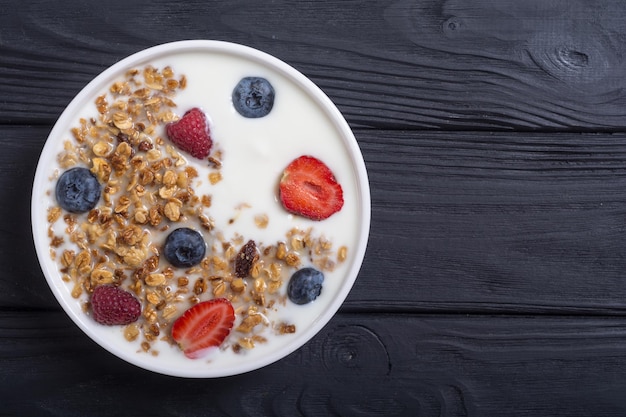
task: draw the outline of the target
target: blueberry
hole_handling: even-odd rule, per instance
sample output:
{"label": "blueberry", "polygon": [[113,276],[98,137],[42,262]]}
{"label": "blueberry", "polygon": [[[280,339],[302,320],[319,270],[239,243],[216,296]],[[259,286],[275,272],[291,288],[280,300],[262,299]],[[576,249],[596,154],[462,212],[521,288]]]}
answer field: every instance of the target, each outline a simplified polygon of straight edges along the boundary
{"label": "blueberry", "polygon": [[266,79],[259,77],[245,77],[239,81],[232,94],[232,99],[235,109],[243,116],[247,118],[258,118],[266,116],[272,109],[274,102],[275,93],[273,87]]}
{"label": "blueberry", "polygon": [[193,229],[187,228],[178,228],[170,233],[166,239],[163,252],[166,259],[175,267],[185,268],[197,265],[204,258],[206,251],[206,244],[201,234]]}
{"label": "blueberry", "polygon": [[316,299],[320,295],[324,278],[323,273],[313,268],[307,267],[295,272],[291,277],[288,284],[287,293],[290,300],[296,304],[306,304]]}
{"label": "blueberry", "polygon": [[58,180],[56,186],[56,198],[59,205],[64,209],[73,213],[83,213],[89,211],[95,207],[101,195],[101,186],[96,177],[88,168],[76,167],[68,170],[63,173]]}

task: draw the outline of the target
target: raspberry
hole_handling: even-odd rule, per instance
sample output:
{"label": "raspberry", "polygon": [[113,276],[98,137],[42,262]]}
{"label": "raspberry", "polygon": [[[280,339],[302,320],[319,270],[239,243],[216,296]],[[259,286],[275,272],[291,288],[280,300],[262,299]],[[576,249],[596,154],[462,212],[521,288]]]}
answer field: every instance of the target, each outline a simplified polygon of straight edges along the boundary
{"label": "raspberry", "polygon": [[114,286],[108,285],[102,285],[95,288],[91,297],[91,306],[94,320],[100,324],[109,325],[124,325],[129,324],[137,320],[141,313],[141,305],[138,299],[129,292]]}
{"label": "raspberry", "polygon": [[212,145],[212,141],[206,115],[198,108],[192,108],[184,114],[182,118],[176,122],[172,122],[166,125],[166,133],[170,140],[180,149],[199,159],[204,159],[209,155]]}

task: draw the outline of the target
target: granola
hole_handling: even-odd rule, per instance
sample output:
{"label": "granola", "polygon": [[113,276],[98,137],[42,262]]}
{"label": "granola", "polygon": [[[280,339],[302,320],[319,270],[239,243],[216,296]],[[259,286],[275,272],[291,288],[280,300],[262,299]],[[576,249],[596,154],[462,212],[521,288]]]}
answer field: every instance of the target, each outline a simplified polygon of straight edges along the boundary
{"label": "granola", "polygon": [[[113,83],[108,91],[95,99],[96,115],[78,120],[57,159],[61,170],[76,166],[88,167],[102,185],[102,198],[100,204],[84,215],[64,213],[58,205],[48,208],[50,251],[72,296],[83,303],[83,310],[89,315],[88,295],[99,285],[106,284],[123,287],[136,295],[142,304],[141,319],[123,328],[124,338],[130,342],[140,341],[141,351],[159,354],[154,345],[157,340],[172,343],[169,330],[173,322],[192,304],[215,297],[226,297],[236,309],[237,320],[234,329],[224,345],[239,353],[267,341],[266,334],[290,334],[298,331],[292,323],[270,321],[267,316],[286,304],[284,284],[291,274],[305,260],[323,271],[330,271],[347,257],[347,247],[335,249],[330,241],[314,234],[313,230],[290,229],[285,231],[284,239],[270,243],[252,242],[241,235],[227,239],[217,230],[210,211],[213,195],[198,195],[195,184],[203,182],[214,185],[222,180],[222,155],[218,148],[204,161],[211,170],[207,178],[200,178],[197,170],[162,136],[165,124],[179,119],[175,98],[177,92],[187,87],[187,77],[176,75],[171,66],[160,69],[148,66],[127,71],[123,79]],[[170,229],[179,226],[191,227],[202,232],[210,246],[207,255],[199,265],[185,270],[174,268],[161,256],[161,236]],[[255,215],[255,225],[261,229],[266,228],[271,219],[263,213]],[[60,174],[57,169],[52,181]]]}

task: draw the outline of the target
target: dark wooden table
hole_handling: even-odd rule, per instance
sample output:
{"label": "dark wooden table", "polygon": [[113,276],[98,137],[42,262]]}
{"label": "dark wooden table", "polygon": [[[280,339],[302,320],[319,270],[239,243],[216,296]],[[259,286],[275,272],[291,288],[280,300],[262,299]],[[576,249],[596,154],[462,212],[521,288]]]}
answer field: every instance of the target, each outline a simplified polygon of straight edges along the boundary
{"label": "dark wooden table", "polygon": [[[615,0],[567,0],[233,1],[30,1],[0,0],[0,266],[0,416],[127,416],[626,416],[626,65],[626,3]],[[173,378],[141,370],[109,354],[84,335],[66,316],[48,288],[36,258],[30,231],[30,191],[38,155],[54,122],[71,99],[98,73],[129,54],[157,44],[184,39],[215,39],[241,43],[275,55],[303,72],[321,87],[339,107],[354,130],[369,170],[372,196],[372,226],[369,246],[359,278],[338,315],[310,343],[280,362],[241,376],[203,380]]]}

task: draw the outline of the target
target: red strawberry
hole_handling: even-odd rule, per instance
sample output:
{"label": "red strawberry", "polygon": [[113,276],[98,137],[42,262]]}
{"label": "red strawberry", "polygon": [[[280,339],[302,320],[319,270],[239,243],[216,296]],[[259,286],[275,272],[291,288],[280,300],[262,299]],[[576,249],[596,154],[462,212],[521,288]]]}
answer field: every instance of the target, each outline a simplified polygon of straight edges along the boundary
{"label": "red strawberry", "polygon": [[180,120],[166,124],[166,132],[170,140],[180,149],[191,154],[194,158],[204,159],[209,155],[212,145],[212,141],[206,115],[198,108],[193,108],[186,112]]}
{"label": "red strawberry", "polygon": [[137,320],[141,313],[141,305],[139,301],[133,294],[118,287],[107,285],[102,285],[95,288],[91,296],[91,303],[92,315],[95,321],[101,324],[108,325],[124,325],[129,324]]}
{"label": "red strawberry", "polygon": [[173,323],[172,330],[172,337],[178,344],[188,358],[195,359],[199,358],[207,354],[211,348],[219,346],[229,334],[231,330],[235,319],[234,310],[230,301],[224,298],[219,298],[198,303],[187,310]]}
{"label": "red strawberry", "polygon": [[324,220],[340,210],[344,202],[342,189],[331,170],[320,160],[311,156],[304,155],[299,157],[290,163],[284,171],[279,186],[281,202],[287,211],[315,220]]}

